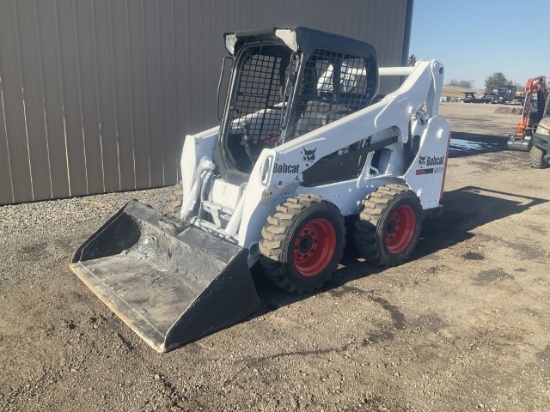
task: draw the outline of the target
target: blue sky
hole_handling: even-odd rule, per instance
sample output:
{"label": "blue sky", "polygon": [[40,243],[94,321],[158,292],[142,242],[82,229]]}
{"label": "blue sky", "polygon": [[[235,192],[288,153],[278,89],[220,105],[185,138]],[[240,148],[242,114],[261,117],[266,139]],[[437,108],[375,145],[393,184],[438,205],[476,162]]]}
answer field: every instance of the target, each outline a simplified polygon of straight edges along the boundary
{"label": "blue sky", "polygon": [[506,78],[522,85],[530,78],[550,74],[550,49],[547,45],[550,41],[550,0],[414,0],[411,40],[409,54],[413,54],[419,59],[437,59],[445,65],[445,84],[452,79],[461,80],[473,80],[475,88],[484,89],[486,78],[496,72],[502,72]]}

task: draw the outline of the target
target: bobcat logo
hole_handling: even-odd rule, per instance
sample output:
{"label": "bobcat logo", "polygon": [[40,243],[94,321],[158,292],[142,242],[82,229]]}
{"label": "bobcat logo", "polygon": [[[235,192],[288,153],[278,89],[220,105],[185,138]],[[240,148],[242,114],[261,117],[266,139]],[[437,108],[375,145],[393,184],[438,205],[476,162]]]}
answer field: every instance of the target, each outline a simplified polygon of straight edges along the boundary
{"label": "bobcat logo", "polygon": [[303,160],[307,162],[313,161],[315,160],[315,156],[316,148],[311,150],[307,150],[304,146],[303,152],[304,156],[303,155]]}
{"label": "bobcat logo", "polygon": [[426,160],[427,156],[419,156],[419,163],[421,166],[426,164]]}
{"label": "bobcat logo", "polygon": [[430,166],[435,166],[444,165],[445,161],[445,156],[419,156],[419,164],[422,168],[423,165]]}

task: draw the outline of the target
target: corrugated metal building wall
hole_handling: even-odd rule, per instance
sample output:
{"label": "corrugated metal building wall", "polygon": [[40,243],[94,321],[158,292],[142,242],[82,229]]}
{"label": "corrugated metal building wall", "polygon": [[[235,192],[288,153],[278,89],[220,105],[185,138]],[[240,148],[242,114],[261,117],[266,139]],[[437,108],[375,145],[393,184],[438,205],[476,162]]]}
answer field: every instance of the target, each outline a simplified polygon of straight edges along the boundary
{"label": "corrugated metal building wall", "polygon": [[266,27],[303,25],[369,41],[378,49],[381,66],[401,65],[407,58],[413,0],[274,0],[0,0],[0,204],[168,185],[177,182],[179,154],[185,134],[199,131],[216,124],[216,89],[222,57],[225,53],[222,32]]}

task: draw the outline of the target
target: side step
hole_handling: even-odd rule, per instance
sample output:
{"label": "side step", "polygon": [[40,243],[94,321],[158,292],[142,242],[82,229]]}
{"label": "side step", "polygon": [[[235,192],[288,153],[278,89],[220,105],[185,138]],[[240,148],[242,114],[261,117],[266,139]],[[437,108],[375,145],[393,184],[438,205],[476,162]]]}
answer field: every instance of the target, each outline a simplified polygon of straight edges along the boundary
{"label": "side step", "polygon": [[83,244],[76,250],[70,267],[86,285],[135,332],[158,352],[166,352],[242,320],[255,311],[260,304],[247,263],[248,251],[198,229],[166,216],[157,210],[133,200],[120,210]]}

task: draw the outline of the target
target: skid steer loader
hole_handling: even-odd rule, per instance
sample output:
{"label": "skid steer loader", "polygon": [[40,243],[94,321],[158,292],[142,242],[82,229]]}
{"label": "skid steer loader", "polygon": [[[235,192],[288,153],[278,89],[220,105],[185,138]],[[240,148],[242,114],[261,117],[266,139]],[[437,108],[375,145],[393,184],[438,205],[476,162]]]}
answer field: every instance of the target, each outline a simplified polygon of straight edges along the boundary
{"label": "skid steer loader", "polygon": [[[375,50],[369,43],[301,27],[227,33],[224,41],[232,63],[220,126],[186,137],[181,158],[183,199],[178,219],[132,200],[75,251],[71,266],[74,272],[147,343],[162,353],[248,317],[260,304],[249,268],[258,261],[266,275],[278,286],[290,292],[308,292],[320,287],[331,277],[342,257],[346,236],[344,217],[356,217],[355,238],[360,255],[377,266],[399,265],[410,256],[418,240],[424,215],[440,210],[450,137],[449,122],[437,115],[444,69],[437,61],[418,62],[415,67],[379,68]],[[400,76],[405,80],[399,88],[383,97],[378,96],[380,76]]]}

